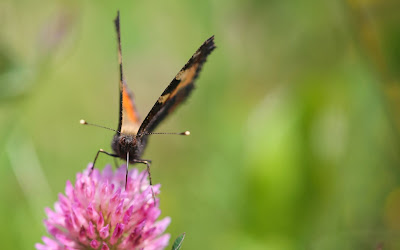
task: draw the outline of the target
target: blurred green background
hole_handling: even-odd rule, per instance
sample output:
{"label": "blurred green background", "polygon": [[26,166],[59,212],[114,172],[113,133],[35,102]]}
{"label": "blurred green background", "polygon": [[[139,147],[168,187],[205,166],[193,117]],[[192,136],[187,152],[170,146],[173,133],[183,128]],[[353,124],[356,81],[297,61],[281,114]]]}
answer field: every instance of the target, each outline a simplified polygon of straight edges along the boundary
{"label": "blurred green background", "polygon": [[[74,180],[77,172],[85,168],[100,147],[109,150],[113,132],[78,125],[80,119],[117,129],[118,107],[118,73],[116,39],[113,24],[117,9],[121,11],[122,45],[126,79],[135,96],[139,111],[144,117],[170,81],[204,40],[214,34],[217,48],[206,63],[197,84],[197,88],[187,103],[157,128],[159,132],[191,131],[191,137],[153,135],[143,158],[153,159],[152,172],[154,182],[162,184],[161,202],[162,216],[170,216],[173,220],[167,231],[175,238],[182,232],[187,233],[182,249],[381,249],[400,249],[400,2],[370,0],[326,1],[310,0],[301,1],[223,0],[186,1],[53,1],[1,0],[0,5],[0,230],[2,249],[31,249],[46,233],[42,221],[45,217],[44,207],[53,206],[67,179]],[[98,167],[114,162],[108,156],[100,156]]]}

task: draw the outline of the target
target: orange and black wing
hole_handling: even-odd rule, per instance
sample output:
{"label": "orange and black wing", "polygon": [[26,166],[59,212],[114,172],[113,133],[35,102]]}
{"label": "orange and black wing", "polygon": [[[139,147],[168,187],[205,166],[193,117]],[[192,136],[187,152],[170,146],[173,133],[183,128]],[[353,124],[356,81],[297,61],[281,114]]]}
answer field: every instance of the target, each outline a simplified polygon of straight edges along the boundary
{"label": "orange and black wing", "polygon": [[162,120],[169,114],[174,111],[177,106],[187,99],[194,87],[194,83],[204,64],[209,54],[215,49],[214,36],[212,36],[204,42],[198,50],[194,54],[183,68],[179,72],[161,95],[148,114],[141,125],[138,132],[139,135],[144,135],[153,131]]}
{"label": "orange and black wing", "polygon": [[120,106],[119,121],[118,130],[123,134],[137,134],[138,130],[140,126],[140,120],[139,115],[136,109],[133,96],[127,87],[127,85],[124,79],[122,62],[121,43],[120,27],[119,16],[119,10],[118,15],[114,21],[116,29],[118,41],[118,54],[120,77],[119,87],[120,95]]}

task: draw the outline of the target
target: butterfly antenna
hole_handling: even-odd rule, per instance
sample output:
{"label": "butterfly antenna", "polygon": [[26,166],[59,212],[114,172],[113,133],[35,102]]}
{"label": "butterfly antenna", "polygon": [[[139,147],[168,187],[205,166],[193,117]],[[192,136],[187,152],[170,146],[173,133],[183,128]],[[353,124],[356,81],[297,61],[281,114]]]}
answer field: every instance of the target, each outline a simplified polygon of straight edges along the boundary
{"label": "butterfly antenna", "polygon": [[88,125],[97,127],[107,129],[115,132],[119,134],[121,134],[121,132],[117,130],[112,129],[107,127],[95,124],[89,123],[82,119],[80,120],[80,124],[84,125]]}
{"label": "butterfly antenna", "polygon": [[158,133],[144,133],[138,135],[156,135],[154,134],[163,135],[181,135],[188,136],[190,135],[190,131],[183,131],[185,132],[177,133],[170,133],[166,132],[162,133],[164,132]]}

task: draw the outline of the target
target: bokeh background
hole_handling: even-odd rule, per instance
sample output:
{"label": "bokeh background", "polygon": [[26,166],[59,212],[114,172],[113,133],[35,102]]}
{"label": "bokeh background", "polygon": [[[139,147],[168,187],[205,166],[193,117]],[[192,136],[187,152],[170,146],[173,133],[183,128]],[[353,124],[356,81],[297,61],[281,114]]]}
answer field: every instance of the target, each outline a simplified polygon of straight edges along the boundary
{"label": "bokeh background", "polygon": [[[74,180],[77,172],[85,168],[100,147],[109,150],[113,132],[79,125],[80,118],[112,128],[117,128],[118,108],[118,73],[116,39],[113,24],[117,9],[121,11],[122,45],[126,79],[135,96],[139,111],[144,117],[166,86],[204,40],[214,34],[217,48],[209,58],[197,83],[197,88],[187,103],[158,127],[158,132],[177,132],[191,130],[191,137],[153,135],[143,158],[153,159],[152,172],[154,182],[162,184],[161,202],[162,216],[170,216],[173,220],[167,231],[175,238],[182,232],[187,233],[182,249],[400,249],[400,1],[353,0],[333,1],[326,0],[284,1],[243,0],[165,1],[53,1],[1,0],[0,7],[0,230],[2,249],[31,249],[46,233],[42,221],[45,217],[44,207],[53,206],[67,179]],[[97,166],[102,167],[113,160],[106,156],[101,156]]]}

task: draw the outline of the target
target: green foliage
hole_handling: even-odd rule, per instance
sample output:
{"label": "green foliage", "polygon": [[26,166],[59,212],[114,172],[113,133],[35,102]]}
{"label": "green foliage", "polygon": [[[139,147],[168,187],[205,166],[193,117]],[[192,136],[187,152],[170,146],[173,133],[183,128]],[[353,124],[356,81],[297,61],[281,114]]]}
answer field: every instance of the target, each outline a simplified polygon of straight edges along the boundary
{"label": "green foliage", "polygon": [[182,234],[176,238],[176,239],[173,244],[172,249],[173,250],[179,250],[181,248],[183,241],[185,237],[185,233]]}

